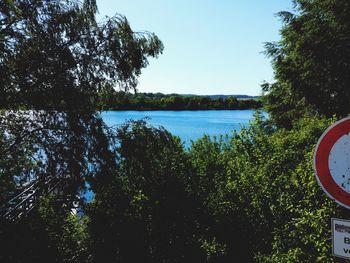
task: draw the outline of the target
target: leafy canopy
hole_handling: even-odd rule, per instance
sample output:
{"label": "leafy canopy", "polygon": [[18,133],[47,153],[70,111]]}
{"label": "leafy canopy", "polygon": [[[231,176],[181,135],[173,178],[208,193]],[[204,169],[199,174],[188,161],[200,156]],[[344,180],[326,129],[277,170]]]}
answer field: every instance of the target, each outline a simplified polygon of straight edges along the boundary
{"label": "leafy canopy", "polygon": [[95,0],[86,0],[82,2],[75,0],[61,0],[57,1],[43,0],[4,0],[0,6],[0,108],[17,108],[22,107],[38,109],[71,110],[85,110],[91,106],[94,96],[108,84],[113,86],[117,84],[127,90],[136,88],[137,78],[148,63],[147,56],[155,57],[162,52],[163,46],[159,39],[154,34],[146,32],[133,32],[126,18],[118,15],[100,22],[96,21],[97,6]]}
{"label": "leafy canopy", "polygon": [[350,32],[350,3],[346,0],[294,0],[294,13],[284,11],[277,14],[282,19],[281,39],[278,43],[266,43],[266,53],[272,60],[275,74],[276,82],[272,84],[264,83],[263,88],[267,93],[266,98],[269,110],[273,119],[281,126],[290,126],[293,118],[297,118],[304,114],[319,114],[327,116],[337,115],[341,117],[348,114],[350,103]]}

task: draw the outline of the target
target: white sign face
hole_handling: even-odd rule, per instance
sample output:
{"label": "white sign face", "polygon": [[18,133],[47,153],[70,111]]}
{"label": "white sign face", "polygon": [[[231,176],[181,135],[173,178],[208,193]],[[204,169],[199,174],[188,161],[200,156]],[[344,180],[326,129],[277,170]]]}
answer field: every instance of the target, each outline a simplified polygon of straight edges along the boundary
{"label": "white sign face", "polygon": [[348,220],[338,219],[332,218],[332,249],[333,255],[339,257],[343,258],[350,259],[350,221]]}
{"label": "white sign face", "polygon": [[350,194],[350,134],[345,134],[337,140],[333,146],[329,155],[329,169],[332,176],[336,184]]}

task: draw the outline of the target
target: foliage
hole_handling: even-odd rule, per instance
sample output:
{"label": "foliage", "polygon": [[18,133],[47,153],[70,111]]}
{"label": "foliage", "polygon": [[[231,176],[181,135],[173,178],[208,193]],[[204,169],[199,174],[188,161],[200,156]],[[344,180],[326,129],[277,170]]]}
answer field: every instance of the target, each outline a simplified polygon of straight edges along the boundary
{"label": "foliage", "polygon": [[154,34],[133,32],[125,17],[118,15],[101,22],[97,22],[95,16],[97,9],[96,0],[86,0],[82,2],[74,0],[44,1],[33,0],[29,1],[16,1],[4,0],[0,6],[0,107],[5,109],[23,107],[37,109],[68,110],[74,109],[79,111],[91,109],[95,97],[105,86],[118,84],[126,90],[134,89],[141,71],[148,63],[147,56],[155,57],[162,52],[163,47],[160,41]]}
{"label": "foliage", "polygon": [[25,220],[15,225],[7,224],[3,234],[6,238],[6,242],[2,242],[2,252],[0,256],[0,262],[69,262],[71,263],[90,262],[91,259],[87,250],[89,238],[85,226],[85,222],[86,218],[80,218],[76,215],[72,215],[68,207],[62,207],[62,203],[58,202],[56,197],[52,195],[41,199],[35,211]]}
{"label": "foliage", "polygon": [[190,165],[180,141],[162,128],[157,129],[150,127],[143,121],[126,123],[118,131],[118,170],[113,178],[103,187],[95,191],[95,199],[87,208],[86,212],[90,219],[89,228],[92,237],[93,247],[93,257],[95,262],[109,261],[118,262],[180,262],[184,260],[198,262],[203,260],[204,254],[196,240],[197,234],[196,202],[187,188],[185,183],[190,175]]}
{"label": "foliage", "polygon": [[225,110],[244,109],[255,109],[263,107],[261,101],[253,99],[239,100],[232,96],[225,99],[219,98],[211,98],[208,96],[182,95],[174,94],[167,95],[160,93],[141,93],[131,94],[120,91],[116,91],[111,87],[110,87],[99,94],[98,108],[102,110],[211,110],[213,109],[218,110],[227,109]]}
{"label": "foliage", "polygon": [[[247,242],[245,230],[242,226],[241,217],[238,215],[243,211],[232,211],[232,206],[236,201],[226,198],[228,177],[229,160],[226,155],[230,148],[228,137],[215,138],[211,139],[210,137],[206,136],[201,139],[193,143],[189,150],[189,157],[193,167],[193,172],[190,185],[193,193],[199,198],[204,217],[199,219],[205,227],[205,231],[201,233],[205,238],[203,241],[203,245],[207,252],[207,258],[208,262],[231,262],[233,258],[240,262],[249,262],[251,259],[251,250]],[[212,250],[219,247],[219,253],[212,257]],[[206,246],[209,243],[211,247]]]}
{"label": "foliage", "polygon": [[1,174],[0,185],[5,189],[0,194],[0,207],[11,197],[22,190],[28,183],[38,180],[52,178],[59,178],[64,181],[63,191],[68,195],[73,197],[85,187],[85,182],[92,180],[101,173],[105,173],[106,169],[102,164],[112,168],[116,161],[111,158],[109,146],[111,142],[108,137],[108,131],[100,118],[89,114],[48,112],[42,111],[6,111],[0,118],[0,130],[3,135],[0,141],[0,157],[2,165],[0,169]]}
{"label": "foliage", "polygon": [[272,117],[280,126],[289,127],[294,119],[300,117],[304,114],[320,114],[330,117],[336,114],[341,117],[345,116],[349,113],[350,93],[348,88],[350,84],[350,58],[349,54],[350,36],[350,3],[346,0],[319,0],[315,1],[305,0],[295,0],[295,13],[285,12],[280,12],[279,15],[284,25],[281,30],[281,39],[278,43],[266,43],[266,52],[272,59],[276,79],[276,83],[262,85],[267,92],[266,97],[269,111]]}
{"label": "foliage", "polygon": [[86,214],[89,218],[88,229],[91,236],[91,251],[93,260],[97,262],[103,260],[129,262],[141,259],[145,262],[186,262],[190,261],[213,262],[232,262],[232,258],[241,262],[335,262],[331,255],[331,245],[329,241],[331,217],[347,217],[350,213],[337,205],[325,195],[315,180],[312,165],[313,150],[320,135],[334,120],[325,118],[303,118],[295,122],[292,130],[277,128],[257,114],[254,124],[227,137],[215,138],[204,137],[194,143],[186,153],[179,141],[164,130],[150,127],[142,121],[127,123],[117,132],[118,142],[116,153],[118,157],[117,169],[105,183],[95,190],[96,195],[94,201],[86,207]]}
{"label": "foliage", "polygon": [[333,120],[323,120],[307,118],[294,123],[295,128],[291,131],[280,129],[274,132],[266,131],[270,127],[264,127],[263,123],[251,126],[248,130],[244,130],[233,139],[233,152],[230,171],[233,178],[230,187],[236,203],[241,203],[237,211],[244,211],[244,219],[247,223],[246,227],[251,230],[249,237],[253,250],[266,255],[265,262],[323,262],[318,258],[329,258],[330,252],[330,243],[328,243],[330,232],[330,217],[339,214],[340,210],[334,203],[326,197],[316,182],[312,167],[312,156],[315,145],[321,133]]}
{"label": "foliage", "polygon": [[[142,68],[148,66],[148,57],[156,57],[163,51],[163,45],[156,35],[148,32],[133,32],[125,16],[117,15],[100,22],[96,21],[97,6],[95,0],[60,0],[56,1],[20,0],[16,1],[5,0],[0,3],[0,105],[1,112],[0,117],[0,213],[7,211],[11,197],[15,196],[33,182],[40,182],[41,189],[46,189],[45,180],[51,178],[59,179],[60,185],[54,190],[60,194],[55,196],[59,203],[70,207],[78,194],[91,182],[97,187],[97,178],[101,186],[111,170],[115,171],[116,162],[112,152],[113,139],[101,119],[95,114],[97,94],[106,87],[118,85],[125,90],[135,89]],[[26,223],[35,227],[54,227],[55,231],[66,227],[79,232],[80,223],[68,221],[59,214],[67,210],[58,205],[54,210],[48,210],[49,216],[42,220],[38,217],[28,217]],[[61,238],[48,239],[49,246],[58,246],[58,252],[52,252],[43,262],[80,261],[71,249],[72,241]],[[14,223],[0,222],[0,243],[3,244],[8,239],[19,237],[27,231],[24,226],[18,227]],[[30,247],[22,246],[23,253],[34,253]],[[8,249],[13,253],[6,262],[16,261],[14,250]],[[39,240],[24,239],[28,242],[33,241],[33,245],[41,244]],[[36,194],[47,195],[47,191],[37,189]],[[12,234],[6,229],[16,229]],[[53,216],[57,213],[57,221]]]}
{"label": "foliage", "polygon": [[[72,180],[67,183],[73,192],[84,186],[86,180],[95,176],[105,169],[102,165],[111,166],[108,136],[104,125],[95,113],[95,103],[98,92],[104,88],[118,83],[126,90],[136,87],[137,78],[148,63],[147,57],[157,57],[162,51],[163,47],[161,42],[154,34],[148,33],[133,32],[125,17],[118,15],[101,22],[96,21],[97,6],[95,0],[77,1],[73,0],[45,1],[6,1],[0,3],[0,108],[4,109],[0,116],[1,145],[0,154],[0,181],[1,185],[0,206],[29,182],[35,179],[51,176],[58,177],[69,175]],[[34,109],[28,112],[19,109]]]}
{"label": "foliage", "polygon": [[294,130],[276,129],[258,116],[254,124],[233,135],[231,139],[223,139],[214,141],[204,138],[194,143],[190,150],[191,160],[195,167],[197,180],[194,184],[195,193],[200,195],[204,207],[210,211],[210,216],[215,219],[215,224],[210,224],[214,236],[225,247],[226,251],[221,257],[222,262],[231,262],[232,258],[239,258],[243,262],[282,262],[334,262],[331,257],[330,228],[330,217],[347,217],[349,213],[345,209],[341,208],[326,196],[316,182],[312,166],[312,158],[315,145],[320,135],[334,119],[304,118],[294,123]]}

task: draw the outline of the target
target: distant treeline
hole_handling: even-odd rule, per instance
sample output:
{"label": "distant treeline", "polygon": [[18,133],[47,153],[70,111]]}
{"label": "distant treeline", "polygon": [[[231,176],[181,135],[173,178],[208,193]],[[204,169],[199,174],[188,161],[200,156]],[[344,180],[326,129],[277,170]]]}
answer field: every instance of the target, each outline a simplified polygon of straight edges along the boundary
{"label": "distant treeline", "polygon": [[133,94],[120,91],[110,90],[101,93],[99,97],[98,107],[103,110],[224,110],[247,109],[257,109],[262,107],[262,102],[258,99],[245,99],[241,100],[232,96],[225,98],[217,97],[219,98],[212,98],[208,96],[188,95],[154,93],[141,93]]}

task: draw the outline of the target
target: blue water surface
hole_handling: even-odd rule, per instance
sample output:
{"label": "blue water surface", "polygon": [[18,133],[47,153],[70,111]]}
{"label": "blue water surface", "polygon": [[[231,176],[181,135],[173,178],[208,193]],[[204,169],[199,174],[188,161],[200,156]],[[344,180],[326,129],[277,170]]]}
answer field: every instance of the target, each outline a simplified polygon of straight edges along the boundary
{"label": "blue water surface", "polygon": [[212,136],[217,135],[215,136],[226,134],[231,132],[234,130],[240,130],[242,126],[246,126],[253,117],[255,110],[200,110],[198,111],[106,111],[101,113],[102,118],[108,126],[116,126],[120,125],[126,121],[131,119],[135,120],[139,120],[147,117],[150,124],[156,127],[162,126],[173,134],[180,137],[187,147],[189,146],[191,141],[199,139],[205,134]]}

